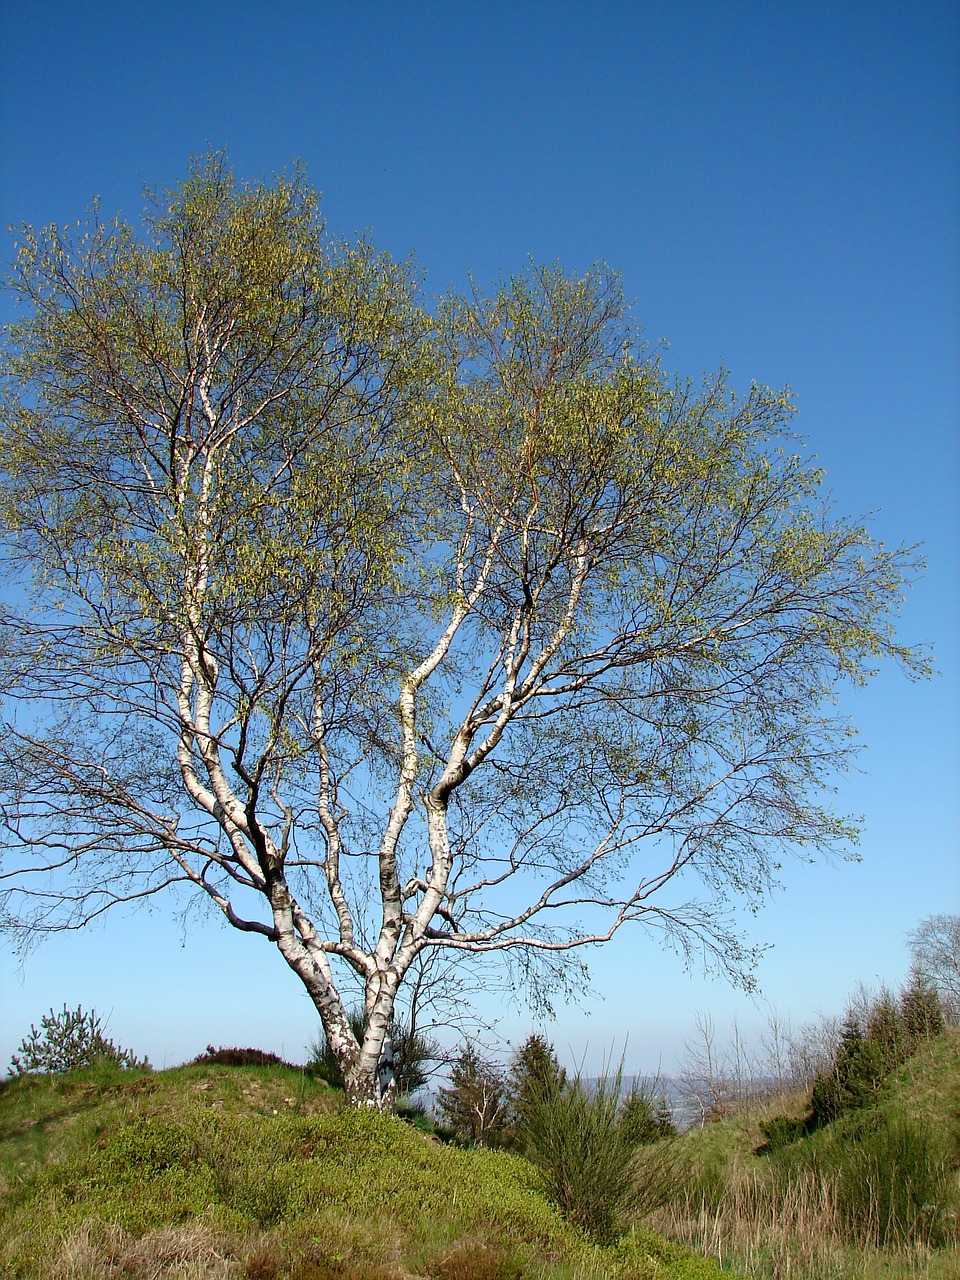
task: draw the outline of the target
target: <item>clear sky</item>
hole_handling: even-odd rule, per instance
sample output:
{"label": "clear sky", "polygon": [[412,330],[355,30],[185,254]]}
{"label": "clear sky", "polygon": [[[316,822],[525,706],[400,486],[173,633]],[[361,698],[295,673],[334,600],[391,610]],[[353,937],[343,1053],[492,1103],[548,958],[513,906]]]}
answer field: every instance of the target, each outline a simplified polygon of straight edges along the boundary
{"label": "clear sky", "polygon": [[[649,340],[667,339],[666,365],[694,376],[724,363],[738,388],[755,380],[796,390],[801,431],[824,467],[840,513],[872,514],[875,533],[889,544],[923,542],[930,568],[903,606],[901,637],[934,644],[940,676],[918,687],[891,669],[845,702],[867,745],[857,774],[840,781],[839,807],[863,815],[862,863],[787,867],[784,890],[744,924],[753,939],[772,944],[758,972],[763,997],[796,1022],[840,1010],[857,982],[899,984],[908,964],[904,934],[928,913],[960,911],[960,431],[960,11],[953,2],[637,0],[434,1],[216,0],[35,1],[0,5],[0,225],[76,220],[99,194],[104,212],[138,216],[143,184],[173,184],[207,145],[225,148],[240,178],[261,178],[303,159],[335,232],[370,231],[377,246],[418,259],[432,291],[521,269],[529,257],[577,270],[603,258],[619,270]],[[57,937],[19,968],[7,955],[0,960],[0,1072],[28,1027],[53,1005],[96,1007],[118,1040],[168,1066],[215,1044],[255,1044],[299,1059],[317,1027],[311,1007],[276,953],[259,938],[232,935],[206,915],[177,923],[157,903],[153,912],[112,918],[92,933]],[[699,1011],[711,1010],[721,1030],[736,1015],[748,1033],[762,1018],[747,998],[682,966],[638,931],[593,956],[595,996],[586,1008],[561,1008],[549,1031],[562,1055],[595,1060],[628,1034],[627,1070],[672,1069]],[[531,1025],[528,1013],[507,1010],[500,1030],[516,1041]]]}

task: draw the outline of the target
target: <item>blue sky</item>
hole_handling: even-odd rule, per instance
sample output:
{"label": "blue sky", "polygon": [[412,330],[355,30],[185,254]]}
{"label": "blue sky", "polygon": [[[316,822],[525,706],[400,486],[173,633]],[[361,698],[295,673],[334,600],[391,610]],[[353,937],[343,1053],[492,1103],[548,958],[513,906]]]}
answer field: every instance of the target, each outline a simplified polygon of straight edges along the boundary
{"label": "blue sky", "polygon": [[[960,252],[960,15],[954,3],[740,3],[393,2],[164,3],[33,1],[0,10],[0,225],[76,220],[98,194],[106,213],[139,214],[142,184],[172,184],[206,146],[225,147],[239,176],[258,179],[302,158],[334,231],[370,231],[377,246],[417,259],[433,292],[521,269],[529,257],[578,270],[602,258],[618,269],[650,341],[667,339],[666,365],[693,376],[725,364],[735,385],[790,383],[799,398],[798,426],[820,461],[841,514],[873,514],[873,530],[888,543],[923,542],[930,568],[903,606],[902,638],[934,644],[940,676],[920,687],[891,670],[844,701],[868,745],[856,774],[840,782],[839,807],[863,815],[862,863],[787,867],[784,891],[744,923],[752,939],[773,944],[757,973],[765,999],[798,1022],[839,1010],[857,981],[900,983],[907,965],[905,933],[927,914],[960,911],[960,653],[958,617],[960,594]],[[277,955],[258,939],[233,936],[204,916],[180,926],[161,908],[48,942],[19,970],[9,958],[0,963],[0,1070],[26,1030],[53,1004],[96,1006],[117,1038],[162,1064],[184,1060],[211,1042],[257,1044],[297,1058],[317,1029],[310,1007]],[[721,1029],[735,1015],[749,1032],[762,1018],[748,999],[683,967],[637,932],[592,958],[596,998],[588,1009],[564,1008],[549,1030],[562,1054],[595,1059],[628,1033],[627,1070],[671,1069],[699,1010],[711,1010]],[[530,1018],[522,1011],[504,1016],[503,1035],[522,1037]]]}

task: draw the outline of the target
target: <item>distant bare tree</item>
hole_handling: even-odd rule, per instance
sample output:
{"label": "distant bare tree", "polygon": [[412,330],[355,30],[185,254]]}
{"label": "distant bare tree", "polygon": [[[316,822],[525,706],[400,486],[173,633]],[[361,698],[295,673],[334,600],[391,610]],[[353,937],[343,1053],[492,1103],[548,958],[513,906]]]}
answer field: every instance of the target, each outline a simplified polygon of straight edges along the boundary
{"label": "distant bare tree", "polygon": [[790,1059],[790,1045],[792,1032],[790,1020],[772,1005],[766,1005],[766,1024],[760,1035],[760,1049],[762,1057],[761,1069],[770,1082],[770,1087],[780,1092],[792,1086]]}
{"label": "distant bare tree", "polygon": [[960,915],[937,914],[925,918],[908,936],[913,958],[912,971],[916,980],[935,989],[940,998],[945,1017],[952,1025],[960,1025]]}
{"label": "distant bare tree", "polygon": [[791,1086],[810,1090],[817,1076],[830,1069],[840,1037],[840,1019],[834,1015],[821,1015],[817,1020],[804,1024],[795,1032],[790,1035],[788,1049],[789,1079]]}
{"label": "distant bare tree", "polygon": [[766,1010],[766,1025],[760,1032],[755,1046],[748,1042],[735,1018],[728,1035],[721,1039],[710,1015],[697,1014],[695,1034],[685,1043],[686,1058],[679,1080],[680,1092],[690,1113],[699,1117],[701,1125],[727,1117],[766,1098],[794,1089],[809,1089],[816,1077],[832,1064],[839,1035],[839,1024],[837,1018],[825,1017],[794,1030],[788,1018],[769,1005]]}
{"label": "distant bare tree", "polygon": [[700,1126],[732,1116],[753,1096],[753,1082],[756,1078],[756,1064],[749,1053],[739,1028],[735,1020],[730,1041],[725,1044],[719,1042],[713,1018],[708,1014],[698,1013],[695,1020],[695,1033],[685,1044],[686,1058],[678,1080],[679,1091],[687,1109],[699,1119]]}

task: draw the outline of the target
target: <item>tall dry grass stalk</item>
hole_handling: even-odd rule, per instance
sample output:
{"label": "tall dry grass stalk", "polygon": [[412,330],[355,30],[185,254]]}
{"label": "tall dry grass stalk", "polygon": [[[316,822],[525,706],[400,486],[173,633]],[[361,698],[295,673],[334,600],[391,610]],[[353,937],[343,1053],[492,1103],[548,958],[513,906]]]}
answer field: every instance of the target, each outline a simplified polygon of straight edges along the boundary
{"label": "tall dry grass stalk", "polygon": [[951,1250],[948,1256],[918,1241],[883,1250],[851,1241],[836,1182],[805,1170],[775,1186],[756,1170],[733,1164],[724,1171],[724,1188],[692,1188],[644,1219],[646,1226],[746,1274],[770,1280],[862,1280],[901,1277],[905,1280],[945,1280],[952,1275],[960,1275],[960,1258]]}

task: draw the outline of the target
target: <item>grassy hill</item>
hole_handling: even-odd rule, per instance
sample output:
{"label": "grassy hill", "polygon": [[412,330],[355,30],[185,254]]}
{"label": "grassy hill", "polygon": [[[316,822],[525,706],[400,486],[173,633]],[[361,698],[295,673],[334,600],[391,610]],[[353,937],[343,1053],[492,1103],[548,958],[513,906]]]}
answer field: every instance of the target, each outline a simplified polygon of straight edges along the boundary
{"label": "grassy hill", "polygon": [[884,1084],[875,1107],[847,1113],[831,1124],[770,1149],[770,1122],[778,1116],[800,1121],[808,1109],[808,1096],[800,1093],[776,1099],[736,1117],[688,1134],[684,1141],[687,1167],[684,1189],[668,1207],[647,1219],[647,1225],[730,1262],[749,1275],[777,1280],[825,1280],[831,1276],[881,1280],[956,1280],[960,1273],[960,1031],[954,1028],[922,1045]]}
{"label": "grassy hill", "polygon": [[770,1121],[778,1116],[802,1120],[808,1099],[800,1094],[778,1098],[740,1116],[690,1133],[666,1149],[649,1152],[676,1182],[670,1203],[613,1246],[600,1248],[570,1226],[544,1197],[535,1169],[514,1154],[449,1148],[398,1119],[344,1110],[339,1093],[295,1068],[195,1065],[158,1073],[102,1067],[64,1076],[24,1077],[0,1084],[0,1277],[11,1280],[203,1280],[232,1277],[268,1280],[720,1280],[717,1257],[738,1275],[775,1280],[956,1280],[960,1273],[960,1032],[956,1028],[922,1046],[887,1082],[876,1105],[769,1149]]}
{"label": "grassy hill", "polygon": [[97,1068],[65,1076],[21,1077],[0,1085],[0,1276],[18,1280],[73,1280],[246,1277],[252,1280],[535,1280],[588,1280],[605,1277],[705,1280],[722,1275],[715,1263],[641,1230],[606,1249],[593,1244],[566,1223],[541,1193],[533,1167],[510,1153],[446,1148],[398,1119],[344,1110],[335,1092],[293,1068],[203,1065],[156,1073]]}

